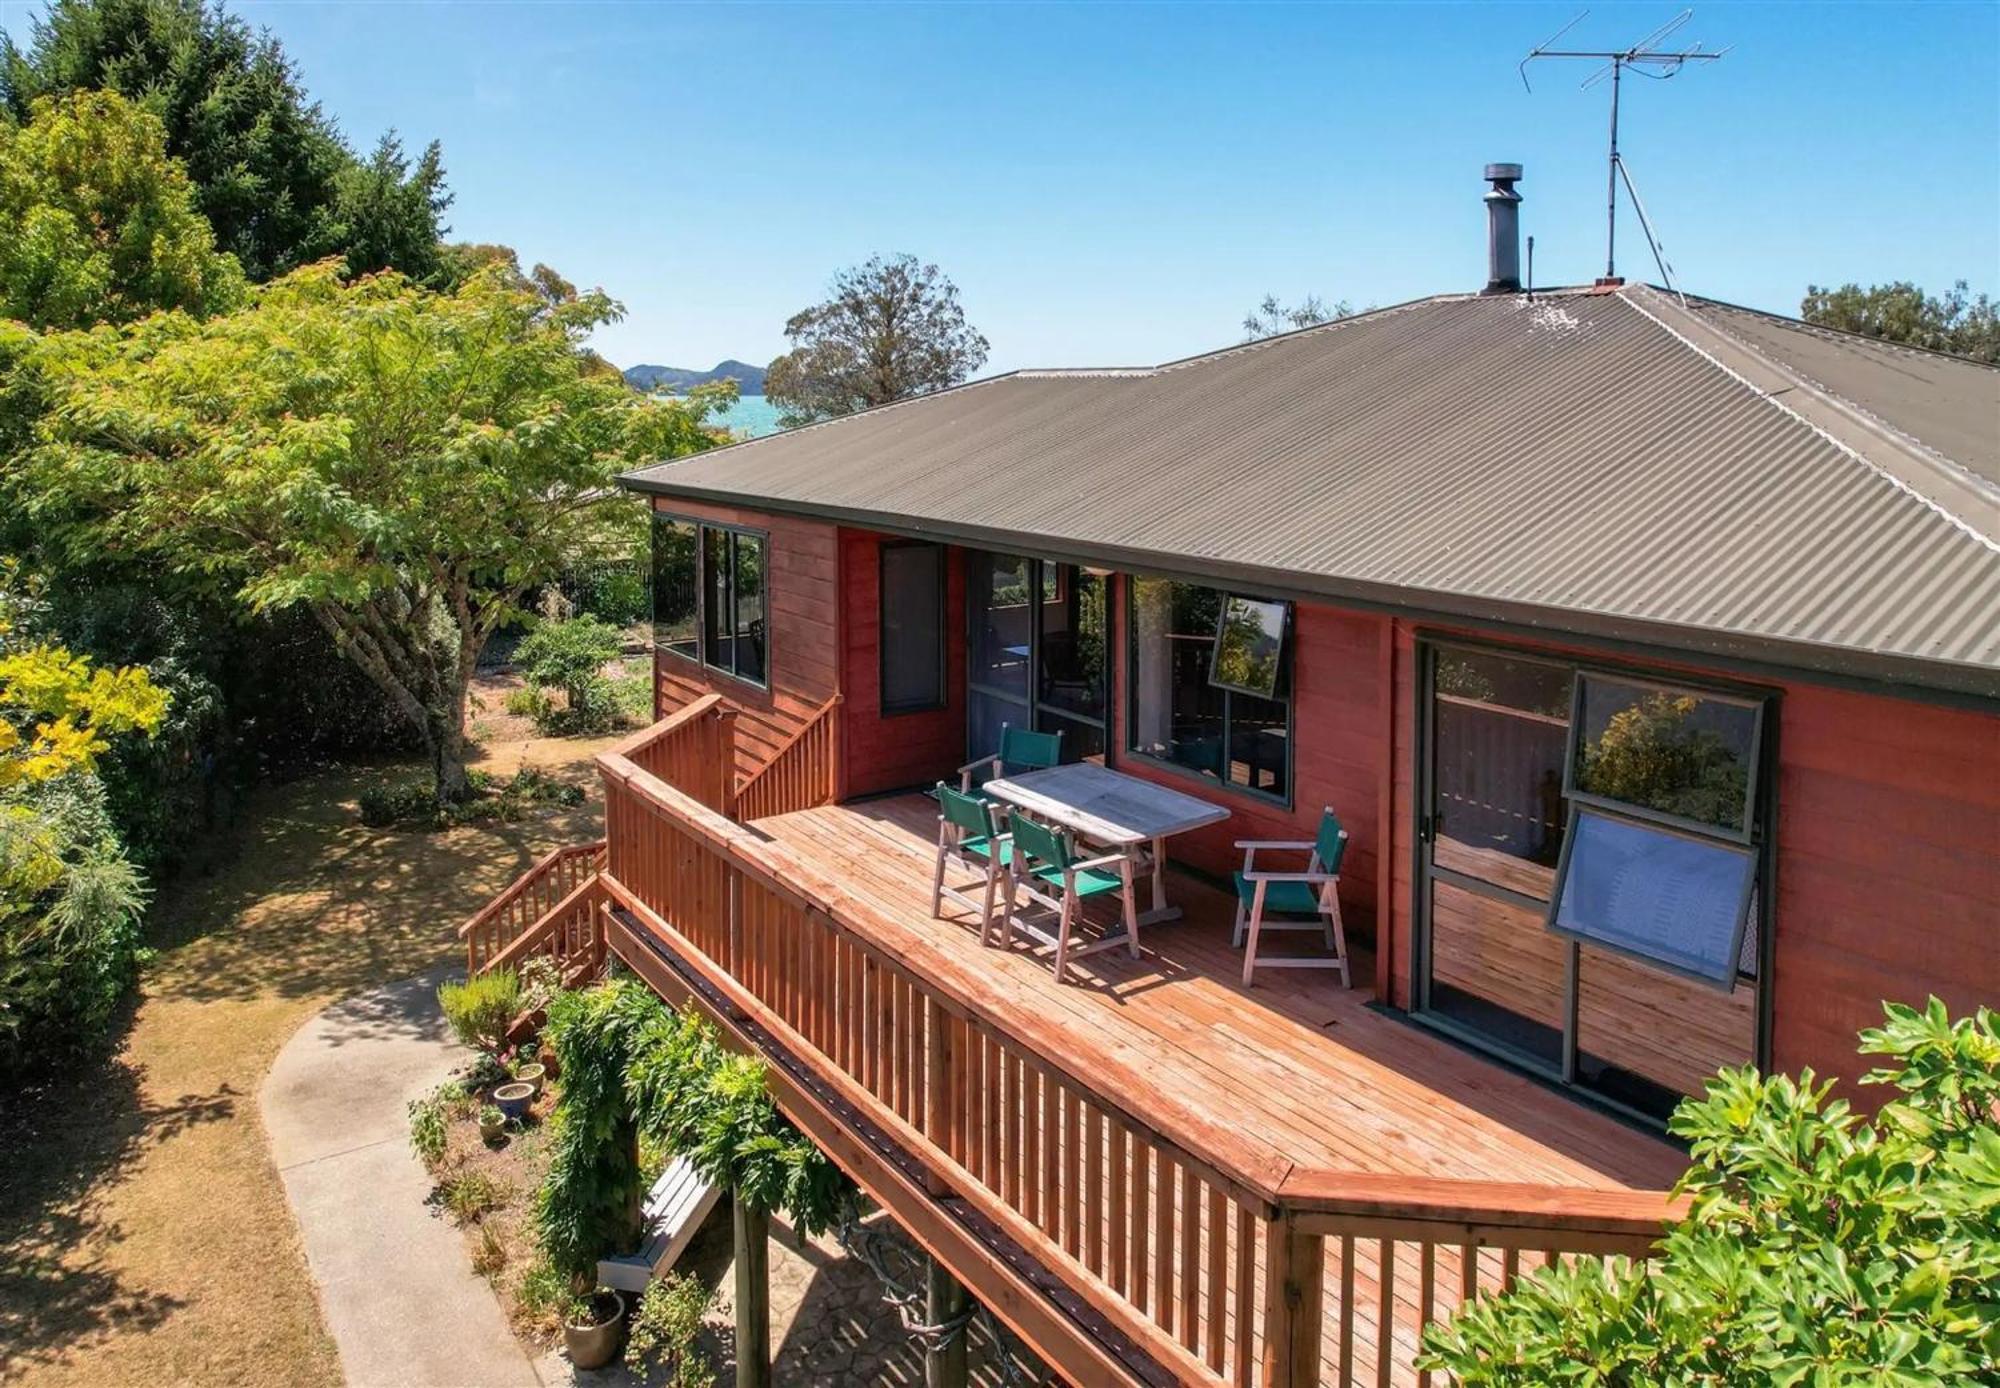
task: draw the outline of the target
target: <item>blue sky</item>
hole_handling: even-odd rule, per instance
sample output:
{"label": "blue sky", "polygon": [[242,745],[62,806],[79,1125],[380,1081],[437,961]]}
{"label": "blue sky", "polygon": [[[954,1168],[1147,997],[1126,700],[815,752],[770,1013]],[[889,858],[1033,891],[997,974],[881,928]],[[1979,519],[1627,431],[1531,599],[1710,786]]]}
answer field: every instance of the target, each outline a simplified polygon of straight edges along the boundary
{"label": "blue sky", "polygon": [[[1382,304],[1483,283],[1482,163],[1506,158],[1526,164],[1524,230],[1535,236],[1538,282],[1582,282],[1602,271],[1604,90],[1580,91],[1581,66],[1543,65],[1529,96],[1515,73],[1519,56],[1577,13],[1580,3],[1383,5],[395,4],[238,3],[238,10],[281,36],[314,93],[361,146],[392,124],[412,143],[443,140],[458,238],[504,242],[624,301],[630,314],[598,343],[614,361],[704,366],[727,354],[762,362],[782,349],[785,316],[818,297],[832,271],[876,252],[910,251],[943,266],[993,346],[988,368],[1151,362],[1234,341],[1243,312],[1266,291]],[[1686,288],[1790,312],[1808,282],[1902,279],[2000,289],[2000,3],[1700,6],[1684,35],[1735,49],[1723,62],[1662,82],[1627,82],[1624,144],[1641,192]],[[1680,7],[1599,3],[1566,41],[1591,48],[1632,41]],[[1621,236],[1621,270],[1651,276],[1650,257],[1638,235]],[[7,28],[25,29],[22,0],[0,0]]]}

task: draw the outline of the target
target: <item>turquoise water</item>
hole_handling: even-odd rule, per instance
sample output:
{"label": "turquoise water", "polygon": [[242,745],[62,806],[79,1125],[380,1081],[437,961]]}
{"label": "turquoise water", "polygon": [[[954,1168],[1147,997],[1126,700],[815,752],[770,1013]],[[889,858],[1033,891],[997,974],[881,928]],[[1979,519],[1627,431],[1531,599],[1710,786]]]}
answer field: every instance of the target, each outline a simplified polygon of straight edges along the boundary
{"label": "turquoise water", "polygon": [[761,395],[742,395],[729,411],[712,417],[714,421],[745,437],[758,437],[779,431],[780,426],[778,420],[779,410]]}

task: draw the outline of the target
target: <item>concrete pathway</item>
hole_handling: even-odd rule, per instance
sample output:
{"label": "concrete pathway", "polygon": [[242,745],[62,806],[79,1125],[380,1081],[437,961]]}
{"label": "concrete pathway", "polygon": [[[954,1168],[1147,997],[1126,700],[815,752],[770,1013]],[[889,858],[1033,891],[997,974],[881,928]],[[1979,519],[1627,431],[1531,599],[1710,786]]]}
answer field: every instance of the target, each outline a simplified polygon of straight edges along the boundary
{"label": "concrete pathway", "polygon": [[464,1240],[450,1222],[435,1216],[425,1202],[433,1183],[409,1148],[406,1104],[440,1084],[469,1055],[450,1038],[434,999],[442,971],[364,993],[328,1008],[303,1027],[282,1049],[259,1093],[262,1115],[348,1385],[365,1388],[405,1385],[540,1388],[542,1380],[511,1331],[489,1286],[471,1271]]}

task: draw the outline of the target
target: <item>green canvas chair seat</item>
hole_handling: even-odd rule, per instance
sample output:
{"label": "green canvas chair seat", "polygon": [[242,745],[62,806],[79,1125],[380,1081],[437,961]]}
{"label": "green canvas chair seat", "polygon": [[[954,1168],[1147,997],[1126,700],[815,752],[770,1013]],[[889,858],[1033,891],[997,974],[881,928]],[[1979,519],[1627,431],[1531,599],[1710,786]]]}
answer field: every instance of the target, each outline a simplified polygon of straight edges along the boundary
{"label": "green canvas chair seat", "polygon": [[[1007,822],[1014,850],[1009,867],[1005,908],[999,928],[1000,944],[1010,946],[1016,927],[1047,942],[1048,936],[1031,931],[1021,919],[1019,903],[1023,897],[1057,914],[1057,930],[1053,939],[1055,979],[1062,983],[1072,957],[1123,944],[1133,958],[1139,957],[1137,913],[1132,881],[1133,863],[1129,854],[1112,854],[1080,862],[1066,833],[1012,811]],[[1072,939],[1086,900],[1113,892],[1120,895],[1124,933],[1079,946]]]}
{"label": "green canvas chair seat", "polygon": [[[940,781],[932,792],[940,805],[939,828],[934,871],[932,917],[941,917],[946,898],[978,914],[982,944],[989,942],[994,926],[994,910],[1002,879],[1008,875],[1014,853],[1008,836],[996,832],[988,803],[963,793]],[[948,868],[955,865],[978,876],[984,885],[983,898],[977,901],[946,882]]]}
{"label": "green canvas chair seat", "polygon": [[[1262,959],[1266,967],[1337,969],[1344,986],[1352,986],[1338,894],[1338,873],[1350,838],[1330,806],[1325,808],[1315,838],[1309,841],[1238,841],[1236,846],[1244,850],[1243,868],[1233,876],[1237,899],[1233,945],[1245,946],[1244,985],[1253,983],[1262,933],[1268,930],[1318,930],[1330,955]],[[1305,868],[1286,870],[1257,863],[1257,853],[1306,853]]]}

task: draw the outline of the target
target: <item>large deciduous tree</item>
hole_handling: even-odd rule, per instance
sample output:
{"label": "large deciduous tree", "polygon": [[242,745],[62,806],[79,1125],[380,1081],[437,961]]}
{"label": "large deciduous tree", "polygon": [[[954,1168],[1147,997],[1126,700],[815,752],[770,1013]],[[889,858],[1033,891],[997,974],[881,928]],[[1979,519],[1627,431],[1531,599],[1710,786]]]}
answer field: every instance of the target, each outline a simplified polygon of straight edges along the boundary
{"label": "large deciduous tree", "polygon": [[327,255],[344,255],[355,272],[391,267],[425,278],[436,268],[437,216],[448,203],[435,147],[410,166],[390,139],[369,162],[358,160],[328,116],[305,93],[295,68],[278,41],[207,0],[55,0],[30,29],[25,49],[0,33],[0,107],[25,124],[37,97],[101,88],[117,91],[159,117],[166,131],[168,152],[185,164],[220,248],[235,255],[251,279],[261,281]]}
{"label": "large deciduous tree", "polygon": [[889,258],[876,257],[836,274],[829,299],[795,314],[784,327],[793,349],[770,363],[764,395],[780,408],[782,421],[789,427],[841,415],[959,384],[985,363],[988,341],[966,322],[955,284],[936,267],[905,254]]}
{"label": "large deciduous tree", "polygon": [[1944,296],[1929,295],[1907,280],[1864,288],[1852,283],[1833,288],[1810,285],[1801,304],[1801,317],[1807,322],[1912,346],[1969,357],[1980,361],[2000,363],[2000,307],[1986,293],[1971,297],[1966,281],[1960,280]]}
{"label": "large deciduous tree", "polygon": [[48,335],[31,349],[52,404],[15,474],[18,503],[75,549],[125,554],[208,580],[248,609],[306,608],[417,730],[430,756],[441,801],[465,794],[465,690],[487,638],[536,590],[617,529],[628,503],[612,484],[621,470],[712,445],[700,406],[645,397],[592,369],[580,339],[619,310],[599,292],[554,302],[496,266],[474,274],[450,294],[427,291],[395,273],[350,280],[331,261],[302,269],[260,290],[249,307],[205,321],[161,314],[118,331]]}
{"label": "large deciduous tree", "polygon": [[241,299],[245,280],[234,258],[216,251],[210,229],[195,207],[193,191],[180,165],[166,155],[163,130],[156,118],[107,91],[39,99],[25,128],[0,125],[0,314],[43,328],[85,327],[100,321],[121,322],[167,307],[203,314],[229,306]]}

